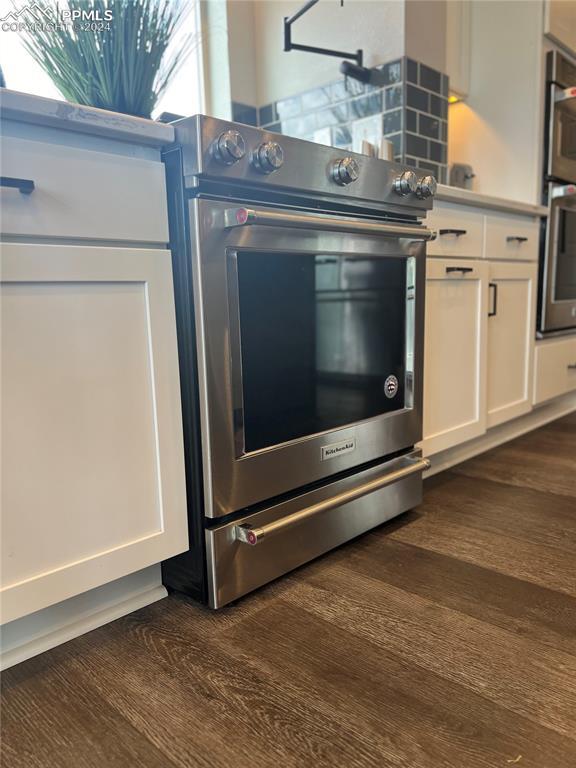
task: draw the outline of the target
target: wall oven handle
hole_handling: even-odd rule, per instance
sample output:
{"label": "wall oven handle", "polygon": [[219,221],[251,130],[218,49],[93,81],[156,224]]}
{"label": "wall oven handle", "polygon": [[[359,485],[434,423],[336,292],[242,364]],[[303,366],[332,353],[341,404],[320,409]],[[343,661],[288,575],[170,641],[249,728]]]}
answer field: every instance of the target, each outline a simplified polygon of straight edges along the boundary
{"label": "wall oven handle", "polygon": [[430,461],[422,458],[415,459],[407,457],[405,466],[369,481],[356,487],[344,492],[280,519],[258,527],[252,527],[246,523],[234,527],[234,538],[240,542],[254,546],[259,544],[262,540],[300,523],[318,514],[325,512],[362,497],[417,473],[422,472],[430,467]]}
{"label": "wall oven handle", "polygon": [[350,220],[326,216],[287,212],[257,210],[245,208],[232,208],[225,211],[224,216],[224,228],[231,228],[255,225],[334,231],[335,232],[345,232],[425,240],[431,239],[432,235],[431,231],[422,226],[415,226],[367,221]]}

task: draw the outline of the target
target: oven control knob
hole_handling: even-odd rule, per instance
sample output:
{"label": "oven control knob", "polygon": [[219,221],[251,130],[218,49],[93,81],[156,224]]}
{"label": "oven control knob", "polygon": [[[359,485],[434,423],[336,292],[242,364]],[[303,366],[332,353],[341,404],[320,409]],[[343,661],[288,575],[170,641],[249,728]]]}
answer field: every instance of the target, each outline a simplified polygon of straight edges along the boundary
{"label": "oven control knob", "polygon": [[409,170],[404,172],[394,180],[393,187],[397,194],[405,196],[416,191],[417,187],[417,178],[415,173]]}
{"label": "oven control knob", "polygon": [[252,156],[252,162],[256,170],[264,174],[269,174],[281,168],[284,162],[284,153],[281,145],[274,141],[270,141],[262,144],[255,150]]}
{"label": "oven control knob", "polygon": [[417,184],[416,193],[417,197],[424,199],[435,196],[437,186],[437,182],[434,176],[430,175],[426,175],[418,180]]}
{"label": "oven control knob", "polygon": [[357,161],[351,157],[346,157],[336,161],[332,167],[332,177],[337,184],[344,186],[354,182],[359,178],[359,167]]}
{"label": "oven control knob", "polygon": [[227,130],[218,137],[213,146],[213,152],[216,159],[221,163],[227,165],[232,165],[243,158],[245,154],[245,143],[241,134],[235,130]]}

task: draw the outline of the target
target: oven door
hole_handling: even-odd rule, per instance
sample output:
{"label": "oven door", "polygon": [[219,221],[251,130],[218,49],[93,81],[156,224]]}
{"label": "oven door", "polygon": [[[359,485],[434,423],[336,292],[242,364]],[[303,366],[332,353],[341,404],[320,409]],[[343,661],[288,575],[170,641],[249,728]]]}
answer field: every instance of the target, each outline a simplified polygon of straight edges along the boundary
{"label": "oven door", "polygon": [[540,331],[547,332],[576,328],[576,188],[573,184],[562,187],[551,187],[550,192],[551,201],[546,238],[545,259],[542,289],[543,293]]}
{"label": "oven door", "polygon": [[549,162],[548,173],[551,178],[572,182],[576,181],[576,88],[561,89],[552,83],[551,88],[551,96],[552,108],[551,113]]}
{"label": "oven door", "polygon": [[203,449],[206,517],[217,517],[241,510],[349,469],[409,448],[421,439],[422,351],[426,228],[261,207],[253,211],[206,199],[190,200],[192,228],[196,235],[193,263]]}

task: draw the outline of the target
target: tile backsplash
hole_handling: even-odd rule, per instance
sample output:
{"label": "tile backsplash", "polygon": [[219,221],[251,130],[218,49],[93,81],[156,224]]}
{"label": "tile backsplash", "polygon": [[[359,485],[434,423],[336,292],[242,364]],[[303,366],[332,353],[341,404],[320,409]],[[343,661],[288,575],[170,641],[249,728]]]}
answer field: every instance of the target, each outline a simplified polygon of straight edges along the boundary
{"label": "tile backsplash", "polygon": [[448,76],[408,58],[403,58],[377,67],[382,71],[382,85],[378,87],[369,86],[352,79],[340,79],[309,91],[255,109],[242,104],[233,104],[233,120],[267,128],[272,131],[358,152],[363,138],[379,145],[382,136],[393,143],[395,160],[431,172],[442,182],[446,181],[447,161]]}

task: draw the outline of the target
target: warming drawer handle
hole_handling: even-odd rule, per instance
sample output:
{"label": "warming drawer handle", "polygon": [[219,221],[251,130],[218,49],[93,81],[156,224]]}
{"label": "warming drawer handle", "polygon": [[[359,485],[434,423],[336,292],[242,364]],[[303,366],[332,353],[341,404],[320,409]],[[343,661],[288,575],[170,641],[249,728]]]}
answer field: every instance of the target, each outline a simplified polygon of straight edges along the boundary
{"label": "warming drawer handle", "polygon": [[284,212],[255,210],[241,207],[228,209],[224,212],[224,228],[232,228],[256,225],[333,231],[406,238],[424,240],[431,240],[432,232],[425,227],[366,221],[351,220],[326,216]]}
{"label": "warming drawer handle", "polygon": [[430,467],[430,461],[422,458],[415,459],[407,458],[407,465],[363,484],[280,519],[258,527],[251,527],[248,523],[235,526],[233,530],[234,538],[240,542],[255,546],[263,540],[288,528],[298,524],[318,514],[325,512],[362,497],[417,473],[422,472]]}
{"label": "warming drawer handle", "polygon": [[2,176],[0,179],[0,186],[17,189],[22,194],[29,195],[34,191],[35,185],[33,180],[11,177]]}

